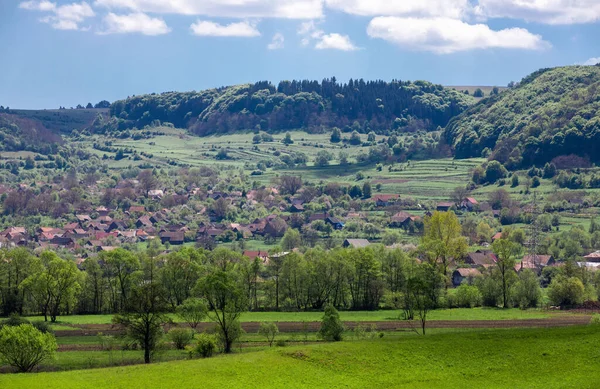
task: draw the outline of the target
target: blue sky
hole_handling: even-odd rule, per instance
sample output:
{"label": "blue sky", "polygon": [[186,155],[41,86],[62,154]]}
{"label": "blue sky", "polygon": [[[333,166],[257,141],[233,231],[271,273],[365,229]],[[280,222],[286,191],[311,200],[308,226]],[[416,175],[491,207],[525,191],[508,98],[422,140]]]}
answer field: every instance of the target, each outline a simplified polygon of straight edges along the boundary
{"label": "blue sky", "polygon": [[543,67],[600,62],[600,0],[217,0],[91,0],[87,2],[0,0],[0,39],[3,47],[0,62],[0,105],[16,108],[52,108],[97,102],[104,99],[111,101],[136,94],[177,90],[195,90],[261,80],[318,79],[334,76],[342,82],[350,78],[415,80],[422,79],[446,85],[505,85]]}

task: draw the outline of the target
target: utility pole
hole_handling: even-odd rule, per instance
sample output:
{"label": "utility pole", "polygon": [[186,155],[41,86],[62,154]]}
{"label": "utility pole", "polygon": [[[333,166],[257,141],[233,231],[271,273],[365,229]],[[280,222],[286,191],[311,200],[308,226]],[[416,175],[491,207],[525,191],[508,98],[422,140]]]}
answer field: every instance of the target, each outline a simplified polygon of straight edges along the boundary
{"label": "utility pole", "polygon": [[533,192],[533,201],[531,205],[531,222],[529,228],[529,238],[526,243],[526,248],[527,246],[529,256],[533,261],[533,263],[536,269],[539,267],[538,248],[540,241],[540,234],[539,225],[538,221],[539,211],[537,203],[537,192]]}

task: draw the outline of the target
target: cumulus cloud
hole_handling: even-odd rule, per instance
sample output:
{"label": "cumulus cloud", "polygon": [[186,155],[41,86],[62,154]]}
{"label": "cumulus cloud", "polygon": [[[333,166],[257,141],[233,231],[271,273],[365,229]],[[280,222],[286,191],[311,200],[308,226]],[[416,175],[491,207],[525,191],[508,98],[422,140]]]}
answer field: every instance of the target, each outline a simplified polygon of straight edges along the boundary
{"label": "cumulus cloud", "polygon": [[153,36],[168,34],[171,30],[163,19],[151,17],[142,13],[134,13],[123,15],[118,15],[114,13],[108,13],[103,20],[104,27],[98,34],[118,34],[139,33],[144,35]]}
{"label": "cumulus cloud", "polygon": [[429,17],[439,17],[460,18],[464,16],[471,7],[468,0],[325,0],[328,8],[339,10],[346,13],[364,16],[406,16]]}
{"label": "cumulus cloud", "polygon": [[555,25],[568,24],[592,23],[600,20],[600,1],[596,0],[479,0],[478,4],[475,8],[475,14],[485,18],[510,18]]}
{"label": "cumulus cloud", "polygon": [[44,0],[42,1],[26,1],[19,4],[20,8],[32,11],[36,11],[50,13],[50,14],[39,19],[41,21],[50,24],[53,28],[63,30],[81,30],[80,24],[87,19],[95,16],[95,13],[91,6],[86,2],[66,4],[59,6],[55,3]]}
{"label": "cumulus cloud", "polygon": [[599,64],[600,64],[600,57],[595,57],[597,58],[591,58],[586,61],[582,63],[582,65],[587,66],[593,66]]}
{"label": "cumulus cloud", "polygon": [[346,51],[353,51],[358,49],[351,41],[347,35],[343,35],[336,33],[324,34],[316,44],[315,48],[320,50],[327,49],[332,49]]}
{"label": "cumulus cloud", "polygon": [[444,18],[430,18],[426,19],[391,17],[376,17],[369,24],[367,30],[368,35],[374,38],[380,38],[406,48],[423,51],[428,51],[440,54],[445,54],[476,49],[499,48],[538,50],[550,47],[550,44],[544,41],[541,36],[533,34],[523,28],[510,28],[497,31],[490,29],[486,24],[469,24],[459,20]]}
{"label": "cumulus cloud", "polygon": [[261,35],[254,25],[246,21],[243,22],[233,23],[227,25],[223,25],[210,21],[202,21],[200,20],[190,26],[193,35],[200,36],[231,37],[256,37]]}
{"label": "cumulus cloud", "polygon": [[96,0],[95,5],[116,9],[128,9],[136,12],[159,13],[167,13],[187,15],[200,15],[212,17],[249,18],[273,18],[308,19],[321,18],[323,14],[323,0],[175,0],[171,1],[159,0]]}
{"label": "cumulus cloud", "polygon": [[300,23],[297,33],[302,37],[301,42],[302,46],[307,46],[314,42],[314,48],[322,50],[327,49],[332,49],[346,51],[351,51],[359,49],[352,43],[349,36],[336,33],[331,33],[327,34],[313,21]]}
{"label": "cumulus cloud", "polygon": [[276,50],[284,48],[285,37],[280,33],[276,33],[273,37],[271,43],[268,44],[267,48],[270,50]]}

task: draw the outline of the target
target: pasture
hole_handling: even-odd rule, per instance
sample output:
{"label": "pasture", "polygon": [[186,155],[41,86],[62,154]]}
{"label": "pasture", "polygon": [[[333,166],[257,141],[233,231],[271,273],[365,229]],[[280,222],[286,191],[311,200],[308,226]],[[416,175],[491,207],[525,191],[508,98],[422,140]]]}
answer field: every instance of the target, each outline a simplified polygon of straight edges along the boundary
{"label": "pasture", "polygon": [[338,388],[429,388],[436,387],[457,388],[497,388],[516,387],[539,388],[594,388],[600,386],[600,374],[597,368],[598,348],[600,333],[595,326],[544,329],[520,329],[438,333],[425,336],[387,337],[355,341],[349,340],[337,343],[305,345],[269,349],[201,360],[166,362],[145,366],[125,366],[102,369],[22,375],[0,375],[0,386],[5,389],[38,387],[67,389],[74,388],[174,388],[255,388],[258,382],[262,388],[313,388],[317,387]]}

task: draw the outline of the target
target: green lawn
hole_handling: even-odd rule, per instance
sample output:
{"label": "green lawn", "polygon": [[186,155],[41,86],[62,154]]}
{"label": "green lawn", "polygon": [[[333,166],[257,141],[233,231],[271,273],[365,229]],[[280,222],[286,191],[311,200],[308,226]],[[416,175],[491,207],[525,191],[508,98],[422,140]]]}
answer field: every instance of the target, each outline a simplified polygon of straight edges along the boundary
{"label": "green lawn", "polygon": [[20,388],[100,389],[109,388],[266,388],[528,388],[600,388],[600,372],[597,367],[600,339],[598,328],[590,326],[565,328],[479,331],[470,333],[461,332],[383,339],[288,347],[202,360],[183,361],[80,371],[0,376],[0,385],[3,389]]}
{"label": "green lawn", "polygon": [[[526,319],[540,319],[547,318],[553,315],[569,315],[569,313],[557,313],[534,309],[530,310],[510,309],[476,308],[471,309],[462,308],[460,309],[443,309],[430,312],[428,320],[503,320]],[[285,322],[320,321],[322,316],[322,312],[249,312],[242,314],[241,322],[262,322],[266,321]],[[340,316],[343,321],[380,321],[399,320],[401,311],[391,311],[382,310],[378,311],[340,311]],[[64,326],[66,324],[76,325],[81,324],[111,324],[112,315],[78,315],[74,316],[60,316],[56,325]],[[40,317],[30,317],[31,320],[44,320]],[[175,321],[180,321],[177,316],[171,315]]]}

